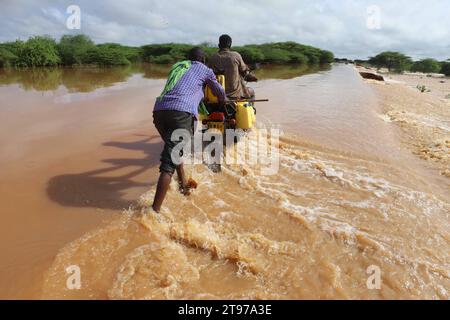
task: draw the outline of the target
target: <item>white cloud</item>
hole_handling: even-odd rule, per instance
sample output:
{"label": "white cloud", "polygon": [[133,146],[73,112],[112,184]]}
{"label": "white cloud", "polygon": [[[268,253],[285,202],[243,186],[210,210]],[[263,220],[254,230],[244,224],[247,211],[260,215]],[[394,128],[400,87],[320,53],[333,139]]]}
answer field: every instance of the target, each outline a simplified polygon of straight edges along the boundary
{"label": "white cloud", "polygon": [[[256,43],[290,40],[312,45],[333,51],[337,56],[365,58],[384,50],[395,50],[404,52],[416,58],[429,56],[444,59],[450,58],[450,1],[444,0],[413,1],[409,0],[319,0],[315,1],[299,0],[155,0],[101,1],[83,0],[69,2],[61,0],[50,1],[12,0],[2,0],[0,4],[0,41],[13,40],[17,38],[25,39],[32,35],[41,34],[49,34],[59,38],[62,34],[74,32],[65,28],[66,7],[72,3],[80,6],[82,15],[82,29],[78,31],[89,35],[97,42],[118,42],[131,45],[140,45],[150,43],[175,42],[199,43],[207,41],[216,44],[218,35],[229,32],[236,44]],[[380,7],[380,30],[367,28],[367,8],[372,5]]]}

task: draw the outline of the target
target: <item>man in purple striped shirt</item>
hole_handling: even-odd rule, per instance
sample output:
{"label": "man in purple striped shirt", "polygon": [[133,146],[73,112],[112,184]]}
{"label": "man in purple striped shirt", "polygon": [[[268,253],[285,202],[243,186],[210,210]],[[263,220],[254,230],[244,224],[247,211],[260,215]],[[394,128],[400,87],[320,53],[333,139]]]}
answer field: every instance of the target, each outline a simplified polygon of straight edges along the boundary
{"label": "man in purple striped shirt", "polygon": [[[183,142],[183,139],[172,140],[172,133],[178,129],[186,129],[192,136],[193,130],[193,121],[198,118],[198,107],[204,96],[204,88],[207,84],[219,99],[219,103],[223,104],[226,99],[225,91],[217,81],[214,72],[205,65],[206,58],[205,54],[201,48],[195,47],[189,53],[189,60],[191,60],[189,68],[169,91],[163,93],[156,101],[153,112],[154,123],[164,143],[164,148],[161,154],[160,176],[157,185],[154,201],[152,207],[154,211],[159,212],[168,190],[173,173],[177,171],[180,189],[185,195],[189,194],[189,187],[186,180],[182,163],[177,166],[172,159],[172,150],[178,144]],[[165,86],[169,86],[170,78]]]}

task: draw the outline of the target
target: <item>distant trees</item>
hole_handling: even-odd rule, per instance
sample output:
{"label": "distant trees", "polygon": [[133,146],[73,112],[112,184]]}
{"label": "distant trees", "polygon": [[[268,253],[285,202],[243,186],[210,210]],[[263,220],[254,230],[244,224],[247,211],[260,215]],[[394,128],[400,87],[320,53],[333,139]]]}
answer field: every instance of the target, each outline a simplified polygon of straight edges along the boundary
{"label": "distant trees", "polygon": [[7,49],[3,47],[0,46],[0,67],[7,67],[14,66],[16,63],[17,59],[18,59],[16,55]]}
{"label": "distant trees", "polygon": [[[232,49],[240,53],[244,61],[250,64],[258,63],[259,62],[263,61],[265,57],[261,49],[256,46],[250,46],[237,46]],[[216,52],[218,51],[215,47],[212,53]]]}
{"label": "distant trees", "polygon": [[250,64],[257,63],[289,64],[308,65],[325,64],[332,63],[334,59],[334,55],[331,52],[293,42],[280,42],[278,43],[272,43],[257,45],[250,45],[239,47],[234,47],[233,49],[241,54],[245,62]]}
{"label": "distant trees", "polygon": [[[95,44],[87,35],[65,35],[57,42],[48,36],[40,36],[32,37],[25,41],[18,40],[13,42],[0,43],[0,67],[24,67],[88,65],[106,66],[127,65],[138,62],[147,62],[157,64],[170,64],[187,58],[189,50],[194,46],[189,44],[178,44],[174,43],[145,45],[141,47],[134,47],[113,43]],[[232,48],[241,54],[245,62],[249,64],[263,63],[268,64],[291,64],[299,66],[313,66],[332,63],[335,59],[332,52],[290,41],[255,45],[236,46]],[[399,52],[385,51],[371,58],[367,61],[358,60],[354,62],[361,64],[374,66],[378,68],[386,68],[390,71],[399,72],[410,70],[414,72],[435,73],[442,73],[450,77],[450,60],[439,62],[437,60],[428,58],[413,62],[411,58]],[[216,48],[207,43],[200,44],[208,56],[218,52]]]}
{"label": "distant trees", "polygon": [[80,65],[86,62],[86,55],[88,51],[94,49],[95,45],[92,40],[88,37],[84,35],[74,35],[76,36],[68,35],[64,35],[60,40],[58,44],[58,51],[61,58],[61,63],[64,65]]}
{"label": "distant trees", "polygon": [[32,37],[25,42],[19,40],[14,42],[0,43],[0,67],[37,67],[63,65],[70,66],[75,65],[90,64],[102,66],[117,65],[125,65],[141,60],[141,48],[128,47],[117,44],[107,44],[95,45],[91,39],[84,35],[66,35],[62,37],[58,43],[53,39],[49,37],[43,36]]}
{"label": "distant trees", "polygon": [[[119,58],[117,62],[121,60],[126,64],[140,62],[142,58],[142,49],[138,47],[134,47],[126,46],[115,43],[107,43],[103,44],[100,44],[96,46],[105,50],[115,51],[118,58]],[[126,61],[121,57],[123,56],[127,61]]]}
{"label": "distant trees", "polygon": [[0,66],[7,66],[30,67],[41,66],[53,66],[58,65],[61,61],[57,48],[57,45],[55,40],[49,37],[43,36],[37,36],[29,39],[25,42],[19,41],[4,43],[0,44]]}
{"label": "distant trees", "polygon": [[[189,44],[178,44],[174,43],[145,45],[141,47],[126,46],[114,43],[95,44],[87,35],[65,35],[57,42],[48,36],[40,36],[32,37],[25,41],[18,40],[13,42],[0,43],[0,67],[24,67],[88,65],[106,66],[127,65],[138,62],[147,62],[157,64],[170,64],[187,58],[188,52],[194,46]],[[255,45],[236,46],[232,48],[241,54],[245,62],[249,64],[263,63],[272,64],[292,64],[300,66],[313,66],[333,63],[334,57],[332,52],[290,41]],[[386,68],[390,71],[399,72],[410,70],[414,72],[435,73],[442,73],[450,77],[450,60],[439,62],[437,60],[428,58],[413,62],[411,58],[399,52],[387,51],[379,54],[366,61],[354,61],[365,65],[369,64],[378,68]],[[200,44],[208,56],[218,52],[216,48],[207,43]]]}
{"label": "distant trees", "polygon": [[385,67],[390,71],[402,72],[409,69],[412,64],[412,59],[402,53],[396,52],[387,51],[379,54],[374,57],[369,59],[369,63],[379,68]]}
{"label": "distant trees", "polygon": [[[177,44],[173,43],[145,45],[141,47],[124,46],[116,43],[95,44],[87,35],[64,35],[58,43],[53,39],[48,37],[33,37],[25,42],[19,41],[0,44],[0,67],[14,66],[19,67],[30,67],[64,65],[68,66],[90,64],[102,66],[113,65],[124,65],[136,62],[146,62],[158,64],[170,64],[187,58],[188,52],[194,46],[187,44]],[[307,65],[325,64],[333,62],[334,56],[331,52],[293,42],[280,42],[257,45],[249,45],[232,48],[241,53],[245,62],[250,64],[259,63],[288,64]],[[201,46],[209,56],[217,52],[216,48],[204,42]]]}
{"label": "distant trees", "polygon": [[102,66],[106,66],[127,65],[131,63],[126,57],[124,53],[117,49],[110,48],[102,46],[97,46],[88,50],[85,55],[84,62],[87,64]]}
{"label": "distant trees", "polygon": [[181,60],[186,59],[189,51],[192,47],[192,45],[182,44],[169,43],[167,44],[154,44],[142,46],[142,57],[143,61],[153,63],[160,64],[164,64],[173,63]]}
{"label": "distant trees", "polygon": [[446,75],[446,76],[450,76],[450,60],[449,60],[445,62],[441,62],[441,69],[440,73],[442,73]]}
{"label": "distant trees", "polygon": [[436,73],[440,72],[441,68],[441,65],[437,60],[433,59],[422,59],[424,60],[417,61],[413,63],[411,67],[411,71],[415,72],[432,73]]}
{"label": "distant trees", "polygon": [[[325,64],[333,62],[334,56],[332,52],[292,42],[281,42],[277,43],[272,43],[257,45],[234,46],[233,49],[241,54],[245,62],[250,64],[261,63],[313,65],[318,64]],[[142,61],[159,64],[164,64],[173,63],[182,59],[186,59],[189,51],[193,45],[169,43],[167,44],[156,44],[146,45],[141,47],[142,53]],[[211,47],[211,45],[205,43],[201,45],[207,55],[209,56],[217,52],[217,48]]]}
{"label": "distant trees", "polygon": [[450,76],[450,59],[446,61],[440,62],[434,59],[428,58],[413,62],[411,58],[401,53],[388,51],[389,52],[383,52],[371,58],[367,61],[359,60],[355,60],[355,62],[361,65],[365,65],[374,66],[378,68],[386,68],[390,71],[399,72],[407,71],[427,73],[439,73],[447,75],[445,76]]}

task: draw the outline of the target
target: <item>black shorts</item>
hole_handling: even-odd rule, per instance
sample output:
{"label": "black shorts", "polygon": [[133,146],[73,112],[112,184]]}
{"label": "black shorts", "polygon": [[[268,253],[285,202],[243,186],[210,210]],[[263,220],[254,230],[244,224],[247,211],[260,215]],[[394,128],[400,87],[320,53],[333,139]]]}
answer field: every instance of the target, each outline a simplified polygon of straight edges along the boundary
{"label": "black shorts", "polygon": [[172,133],[178,129],[183,129],[188,131],[191,136],[193,132],[194,117],[191,113],[172,110],[153,111],[153,121],[164,143],[164,148],[161,154],[161,159],[160,172],[166,172],[173,174],[177,166],[172,159],[172,151],[175,146],[180,143],[187,143],[181,138],[174,141],[171,140]]}

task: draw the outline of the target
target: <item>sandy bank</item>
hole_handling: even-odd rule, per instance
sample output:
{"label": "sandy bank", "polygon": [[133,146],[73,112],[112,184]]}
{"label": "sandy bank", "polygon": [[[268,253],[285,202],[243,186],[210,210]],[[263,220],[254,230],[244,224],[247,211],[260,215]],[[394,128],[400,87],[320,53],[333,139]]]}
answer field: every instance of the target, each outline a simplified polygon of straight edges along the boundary
{"label": "sandy bank", "polygon": [[[438,169],[443,176],[450,177],[450,78],[429,77],[423,74],[385,75],[385,83],[373,81],[369,81],[381,98],[383,114],[381,116],[384,121],[394,123],[402,130],[402,143],[414,154],[425,160],[430,164]],[[418,88],[424,86],[425,92],[421,92]]]}

